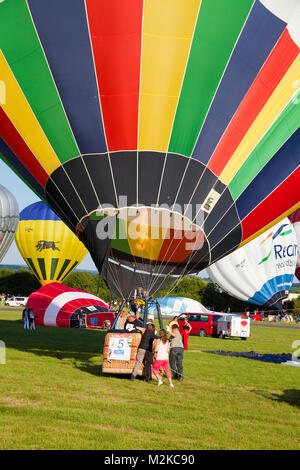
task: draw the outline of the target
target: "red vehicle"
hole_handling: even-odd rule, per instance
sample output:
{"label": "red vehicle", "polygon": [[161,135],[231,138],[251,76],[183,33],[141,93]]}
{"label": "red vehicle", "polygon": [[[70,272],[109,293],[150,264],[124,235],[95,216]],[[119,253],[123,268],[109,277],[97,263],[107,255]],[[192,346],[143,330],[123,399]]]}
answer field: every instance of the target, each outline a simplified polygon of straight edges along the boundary
{"label": "red vehicle", "polygon": [[181,331],[184,323],[184,317],[188,315],[188,321],[191,325],[192,329],[190,334],[199,336],[203,337],[208,336],[217,335],[217,325],[218,319],[223,315],[214,313],[186,313],[180,315],[178,319],[179,327]]}

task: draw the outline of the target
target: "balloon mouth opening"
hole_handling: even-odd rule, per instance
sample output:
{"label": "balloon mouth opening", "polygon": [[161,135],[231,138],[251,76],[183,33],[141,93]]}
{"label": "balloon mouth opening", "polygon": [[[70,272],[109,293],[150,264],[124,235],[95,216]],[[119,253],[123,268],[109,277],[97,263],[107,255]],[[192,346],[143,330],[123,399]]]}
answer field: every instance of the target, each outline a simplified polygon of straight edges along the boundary
{"label": "balloon mouth opening", "polygon": [[77,226],[77,233],[80,238],[90,222],[95,223],[96,237],[101,240],[110,239],[112,248],[128,244],[130,248],[130,252],[136,256],[142,257],[151,260],[158,260],[163,258],[174,257],[173,261],[180,262],[184,260],[188,255],[194,251],[199,250],[204,246],[206,239],[201,226],[204,220],[200,219],[202,212],[197,219],[197,213],[192,216],[188,213],[184,213],[176,210],[171,210],[164,207],[135,206],[118,208],[112,207],[103,207],[91,213],[87,216],[83,218]]}

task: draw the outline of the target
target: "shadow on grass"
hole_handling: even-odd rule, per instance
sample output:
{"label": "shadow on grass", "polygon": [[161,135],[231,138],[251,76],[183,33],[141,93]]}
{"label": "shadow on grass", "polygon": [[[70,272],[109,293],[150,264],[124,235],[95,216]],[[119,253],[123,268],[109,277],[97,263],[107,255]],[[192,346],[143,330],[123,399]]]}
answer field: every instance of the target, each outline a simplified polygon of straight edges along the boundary
{"label": "shadow on grass", "polygon": [[287,390],[283,390],[283,392],[281,393],[274,393],[263,391],[254,391],[255,394],[267,399],[269,399],[275,402],[284,402],[292,406],[294,406],[300,409],[300,390],[294,389],[289,389]]}
{"label": "shadow on grass", "polygon": [[[60,360],[67,360],[77,368],[85,372],[98,376],[102,375],[101,362],[105,337],[105,331],[72,328],[38,327],[33,331],[24,330],[22,320],[0,320],[0,340],[4,342],[7,349],[11,348],[16,350],[34,354],[38,356],[51,357]],[[99,360],[95,364],[95,358]]]}

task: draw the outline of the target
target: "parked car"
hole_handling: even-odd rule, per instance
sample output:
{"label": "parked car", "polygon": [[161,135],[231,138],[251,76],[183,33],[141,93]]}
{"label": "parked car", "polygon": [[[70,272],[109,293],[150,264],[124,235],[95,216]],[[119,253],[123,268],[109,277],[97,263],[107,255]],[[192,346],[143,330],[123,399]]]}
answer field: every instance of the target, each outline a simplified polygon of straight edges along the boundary
{"label": "parked car", "polygon": [[217,327],[218,319],[222,317],[222,314],[210,313],[184,313],[179,316],[178,321],[180,330],[182,329],[184,321],[184,317],[188,315],[188,320],[192,328],[191,332],[190,334],[194,335],[198,335],[202,337],[216,335],[217,335]]}
{"label": "parked car", "polygon": [[5,301],[5,305],[10,306],[26,306],[28,298],[29,297],[10,297]]}

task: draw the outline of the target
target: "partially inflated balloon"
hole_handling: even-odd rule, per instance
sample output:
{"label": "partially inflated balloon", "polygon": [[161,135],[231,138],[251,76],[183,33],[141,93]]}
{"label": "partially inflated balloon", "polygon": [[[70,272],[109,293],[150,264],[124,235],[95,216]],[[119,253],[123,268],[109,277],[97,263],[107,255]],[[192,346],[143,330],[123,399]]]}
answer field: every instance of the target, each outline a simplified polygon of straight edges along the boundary
{"label": "partially inflated balloon", "polygon": [[[210,313],[212,312],[198,302],[192,299],[183,297],[164,297],[162,298],[155,298],[155,302],[159,303],[162,315],[166,315],[174,317],[174,316],[179,315],[183,313]],[[151,306],[149,309],[149,313],[156,314],[156,307]]]}
{"label": "partially inflated balloon", "polygon": [[15,198],[10,191],[7,190],[4,186],[0,185],[0,262],[2,261],[13,241],[15,236],[16,231],[18,227],[19,219],[19,210],[17,202]]}
{"label": "partially inflated balloon", "polygon": [[16,236],[16,243],[21,254],[25,261],[42,285],[55,281],[61,282],[74,270],[87,254],[87,250],[84,246],[60,218],[42,202],[38,202],[30,205],[20,212],[20,221]]}
{"label": "partially inflated balloon", "polygon": [[294,229],[288,218],[286,218],[266,232],[239,249],[207,268],[207,271],[211,279],[215,282],[224,290],[233,296],[242,300],[268,308],[275,308],[280,307],[280,300],[287,297],[293,282],[297,260],[297,241]]}
{"label": "partially inflated balloon", "polygon": [[[179,276],[199,271],[245,243],[296,209],[299,204],[300,112],[298,92],[300,80],[300,13],[298,0],[95,0],[6,0],[0,3],[0,79],[3,85],[0,113],[0,152],[5,160],[38,193],[86,245],[104,279],[124,293],[141,286],[147,296],[159,289],[166,280],[159,275]],[[128,277],[128,268],[135,274]],[[136,274],[142,272],[140,280]]]}
{"label": "partially inflated balloon", "polygon": [[295,274],[299,281],[300,281],[300,209],[299,209],[293,213],[289,216],[289,219],[293,225],[296,235],[298,247],[297,254],[297,265]]}

